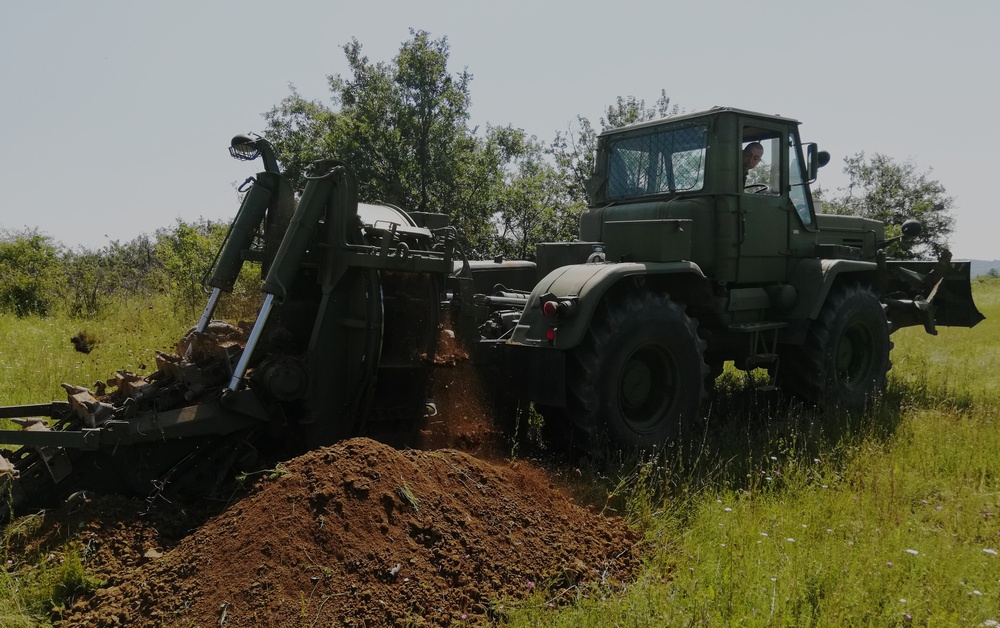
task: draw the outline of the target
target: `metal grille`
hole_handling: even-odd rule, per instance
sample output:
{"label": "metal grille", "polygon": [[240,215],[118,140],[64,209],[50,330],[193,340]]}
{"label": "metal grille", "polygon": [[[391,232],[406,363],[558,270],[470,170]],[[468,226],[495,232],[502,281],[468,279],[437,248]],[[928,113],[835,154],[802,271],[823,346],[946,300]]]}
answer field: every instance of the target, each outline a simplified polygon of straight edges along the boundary
{"label": "metal grille", "polygon": [[617,198],[649,194],[658,194],[701,189],[704,183],[705,157],[707,138],[707,127],[701,125],[676,129],[662,130],[639,136],[625,137],[611,142],[609,159],[608,198]]}

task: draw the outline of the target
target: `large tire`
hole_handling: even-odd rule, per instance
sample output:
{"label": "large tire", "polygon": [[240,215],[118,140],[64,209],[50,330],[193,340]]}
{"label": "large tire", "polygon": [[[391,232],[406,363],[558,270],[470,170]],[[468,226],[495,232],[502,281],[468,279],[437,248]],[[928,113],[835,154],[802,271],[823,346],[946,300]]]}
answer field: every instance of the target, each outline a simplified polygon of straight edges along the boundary
{"label": "large tire", "polygon": [[860,410],[885,387],[887,373],[891,366],[889,355],[892,345],[889,336],[888,322],[881,303],[870,288],[856,283],[834,285],[818,317],[811,325],[804,344],[783,351],[779,368],[779,380],[783,389],[796,396],[820,405],[840,407],[852,411]]}
{"label": "large tire", "polygon": [[614,448],[648,450],[682,442],[698,416],[708,370],[704,360],[705,341],[698,336],[697,323],[686,314],[683,306],[663,293],[636,290],[613,292],[602,301],[583,341],[569,356],[567,417],[579,428],[593,437],[605,436]]}

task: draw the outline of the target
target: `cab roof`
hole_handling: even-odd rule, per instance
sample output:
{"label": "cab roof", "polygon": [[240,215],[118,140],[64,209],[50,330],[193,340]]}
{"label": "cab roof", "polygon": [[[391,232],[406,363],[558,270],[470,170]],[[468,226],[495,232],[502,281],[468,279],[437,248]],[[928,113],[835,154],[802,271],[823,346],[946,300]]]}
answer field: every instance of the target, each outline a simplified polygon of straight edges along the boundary
{"label": "cab roof", "polygon": [[600,137],[643,128],[657,126],[666,123],[672,123],[697,120],[703,118],[717,117],[720,113],[732,113],[740,115],[780,121],[796,125],[801,124],[798,120],[773,114],[768,114],[737,108],[717,106],[704,111],[666,117],[648,121],[640,122],[604,131],[598,135]]}

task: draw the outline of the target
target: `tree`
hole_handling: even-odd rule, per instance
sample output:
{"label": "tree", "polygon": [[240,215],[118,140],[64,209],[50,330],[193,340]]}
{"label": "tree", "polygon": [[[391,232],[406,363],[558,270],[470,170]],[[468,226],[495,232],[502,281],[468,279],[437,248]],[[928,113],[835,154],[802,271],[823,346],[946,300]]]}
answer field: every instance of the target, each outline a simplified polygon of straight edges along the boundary
{"label": "tree", "polygon": [[0,232],[0,312],[10,312],[19,317],[34,315],[45,316],[58,305],[66,285],[61,265],[61,250],[50,237],[33,230],[19,232]]}
{"label": "tree", "polygon": [[517,167],[500,191],[502,207],[495,215],[493,223],[497,231],[495,250],[501,256],[510,258],[529,259],[535,254],[535,246],[538,242],[571,240],[576,236],[579,213],[585,207],[568,196],[563,174],[546,156],[544,145],[533,138],[527,142],[527,149],[518,160]]}
{"label": "tree", "polygon": [[[302,190],[307,164],[322,157],[335,157],[348,163],[357,174],[361,200],[390,203],[411,210],[446,213],[464,240],[469,256],[531,256],[536,242],[546,239],[569,239],[575,235],[578,216],[588,206],[584,182],[592,173],[597,132],[586,118],[578,117],[578,130],[558,135],[550,148],[511,126],[487,126],[484,132],[469,126],[471,74],[466,70],[456,73],[449,72],[450,49],[446,38],[432,39],[426,31],[412,31],[392,61],[374,63],[362,54],[362,45],[355,39],[343,47],[349,72],[328,77],[332,105],[305,99],[292,87],[290,95],[264,115],[268,125],[265,134],[275,147],[284,172],[296,188]],[[632,96],[620,98],[605,111],[599,122],[602,130],[678,113],[663,90],[653,107]]]}
{"label": "tree", "polygon": [[333,107],[304,99],[295,91],[264,116],[268,124],[266,135],[274,145],[286,175],[301,190],[306,165],[319,157],[335,157],[349,163],[357,175],[362,200],[387,202],[411,210],[447,213],[469,243],[470,253],[487,254],[493,240],[488,224],[497,207],[497,186],[502,186],[510,163],[524,152],[524,133],[510,127],[488,127],[484,137],[468,126],[471,76],[466,70],[453,74],[448,69],[450,49],[446,38],[432,39],[426,31],[410,31],[411,38],[403,43],[392,63],[374,63],[362,54],[362,45],[355,39],[343,47],[349,70],[345,76],[335,75],[328,77]]}
{"label": "tree", "polygon": [[89,317],[98,315],[109,302],[120,299],[127,303],[130,298],[148,296],[161,287],[164,278],[162,264],[156,255],[155,245],[148,235],[141,235],[123,244],[114,240],[107,246],[94,250],[83,248],[68,252],[63,257],[63,266],[68,285],[66,293],[66,306],[70,315],[78,317]]}
{"label": "tree", "polygon": [[676,104],[672,106],[664,88],[653,106],[647,108],[645,101],[634,96],[618,97],[615,104],[608,106],[600,120],[600,131],[595,130],[589,119],[581,115],[577,115],[575,128],[571,127],[566,133],[557,133],[550,150],[557,166],[563,174],[568,193],[573,200],[586,207],[588,200],[584,182],[592,175],[599,133],[631,124],[677,115],[681,110]]}
{"label": "tree", "polygon": [[192,316],[204,302],[203,283],[211,268],[215,256],[226,234],[225,224],[204,220],[194,223],[187,223],[178,219],[174,227],[157,229],[155,251],[167,275],[170,291],[175,300],[175,307],[185,307]]}
{"label": "tree", "polygon": [[898,233],[901,223],[909,218],[919,220],[923,227],[922,235],[898,243],[891,252],[895,257],[912,258],[933,256],[947,246],[947,240],[953,229],[954,219],[951,213],[953,202],[940,182],[929,178],[929,172],[918,172],[916,164],[909,160],[900,163],[885,155],[876,153],[869,161],[863,151],[845,159],[844,171],[851,179],[845,195],[826,201],[826,212],[856,215],[883,221],[887,226],[887,235]]}

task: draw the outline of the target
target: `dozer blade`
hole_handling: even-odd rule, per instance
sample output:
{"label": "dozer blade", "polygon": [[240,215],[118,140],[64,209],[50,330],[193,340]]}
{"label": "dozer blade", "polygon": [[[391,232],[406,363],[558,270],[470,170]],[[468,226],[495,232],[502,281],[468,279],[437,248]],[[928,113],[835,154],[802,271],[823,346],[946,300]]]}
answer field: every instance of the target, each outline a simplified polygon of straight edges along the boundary
{"label": "dozer blade", "polygon": [[938,326],[973,327],[985,318],[974,303],[971,290],[971,263],[967,261],[952,261],[944,259],[940,261],[888,261],[887,266],[890,272],[889,292],[901,292],[913,299],[925,300],[933,306],[933,322]]}

